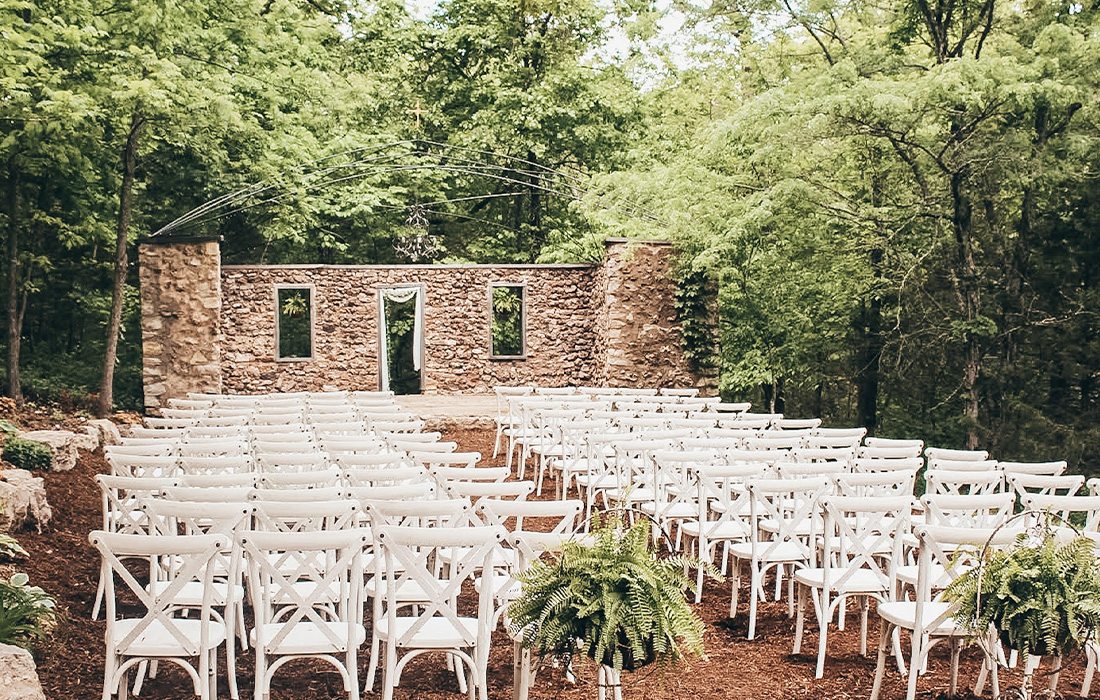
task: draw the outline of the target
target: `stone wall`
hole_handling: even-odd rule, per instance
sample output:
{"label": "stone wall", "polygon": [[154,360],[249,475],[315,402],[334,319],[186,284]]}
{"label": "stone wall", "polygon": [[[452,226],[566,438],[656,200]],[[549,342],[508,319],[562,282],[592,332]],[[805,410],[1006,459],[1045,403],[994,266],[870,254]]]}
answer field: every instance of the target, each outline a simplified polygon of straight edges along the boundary
{"label": "stone wall", "polygon": [[[673,250],[667,243],[610,240],[603,265],[220,266],[217,241],[194,241],[140,246],[145,396],[148,409],[191,391],[252,393],[332,388],[373,390],[379,388],[378,290],[397,286],[420,285],[424,294],[423,393],[491,393],[493,385],[545,385],[689,386],[699,384],[682,353],[675,311],[675,282],[668,276]],[[313,356],[309,359],[276,359],[276,289],[278,285],[311,286],[314,324]],[[525,285],[526,355],[520,359],[491,358],[489,283]]]}
{"label": "stone wall", "polygon": [[220,392],[222,388],[222,370],[219,339],[221,300],[220,247],[217,239],[176,240],[170,244],[146,242],[139,246],[144,402],[147,408],[160,407],[168,397],[178,397],[190,392]]}
{"label": "stone wall", "polygon": [[[594,266],[225,266],[222,270],[222,342],[224,390],[236,393],[321,389],[326,386],[370,390],[379,388],[378,296],[381,288],[413,284],[422,285],[424,298],[422,389],[425,393],[490,393],[494,385],[535,383],[552,386],[593,382],[597,362],[593,353],[595,331],[591,305]],[[312,360],[275,360],[275,285],[312,285],[315,335]],[[526,326],[526,356],[521,359],[491,359],[489,283],[525,284]]]}
{"label": "stone wall", "polygon": [[695,375],[682,349],[682,337],[675,307],[676,283],[672,275],[673,249],[670,243],[658,241],[629,242],[624,239],[608,239],[600,277],[603,285],[602,304],[598,317],[600,325],[601,367],[596,371],[601,383],[612,386],[667,387],[706,386],[701,378]]}

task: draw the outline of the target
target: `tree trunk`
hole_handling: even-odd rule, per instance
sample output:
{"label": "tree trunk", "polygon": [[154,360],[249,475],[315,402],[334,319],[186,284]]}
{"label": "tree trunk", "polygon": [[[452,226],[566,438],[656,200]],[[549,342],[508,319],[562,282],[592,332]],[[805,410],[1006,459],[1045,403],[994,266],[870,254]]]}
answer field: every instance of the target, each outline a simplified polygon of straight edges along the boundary
{"label": "tree trunk", "polygon": [[[858,425],[867,429],[867,434],[874,436],[877,426],[881,359],[884,343],[882,332],[882,301],[879,287],[883,277],[884,248],[881,242],[886,240],[887,233],[881,222],[876,226],[879,238],[869,252],[869,261],[875,286],[871,289],[869,297],[861,306],[861,311],[857,323],[857,331],[861,339],[856,377],[857,383],[857,415]],[[872,174],[871,181],[872,205],[879,208],[882,204],[882,188],[881,177]]]}
{"label": "tree trunk", "polygon": [[140,112],[136,111],[132,114],[130,127],[122,154],[122,180],[119,198],[119,210],[116,229],[116,254],[112,294],[112,303],[109,322],[101,385],[96,410],[97,414],[102,417],[110,414],[113,408],[113,385],[124,300],[128,263],[128,237],[132,214],[133,187],[140,136],[145,122]]}
{"label": "tree trunk", "polygon": [[9,162],[6,199],[8,222],[7,251],[8,263],[7,332],[8,348],[6,374],[6,394],[19,404],[23,402],[20,377],[20,360],[22,321],[19,305],[21,287],[19,257],[19,244],[18,237],[20,205],[18,172],[13,163]]}
{"label": "tree trunk", "polygon": [[958,301],[963,318],[968,325],[964,334],[963,413],[967,428],[966,449],[976,449],[979,444],[979,426],[981,399],[982,344],[977,329],[973,326],[979,318],[981,309],[981,297],[972,240],[972,212],[970,200],[963,190],[965,175],[961,172],[955,172],[951,178],[951,191],[953,203],[953,227],[956,240],[956,271]]}

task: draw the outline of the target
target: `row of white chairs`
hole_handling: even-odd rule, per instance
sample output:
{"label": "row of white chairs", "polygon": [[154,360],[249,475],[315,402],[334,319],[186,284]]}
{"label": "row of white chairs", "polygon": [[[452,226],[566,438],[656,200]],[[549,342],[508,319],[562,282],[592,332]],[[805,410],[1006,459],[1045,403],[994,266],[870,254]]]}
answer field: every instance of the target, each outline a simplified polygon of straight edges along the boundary
{"label": "row of white chairs", "polygon": [[[531,540],[567,537],[581,508],[579,502],[530,502],[481,499],[473,511],[468,500],[367,501],[255,502],[196,502],[151,498],[141,503],[151,525],[149,534],[100,531],[91,536],[102,555],[108,615],[106,692],[111,695],[127,682],[126,671],[144,662],[168,659],[189,668],[199,697],[215,697],[216,650],[225,642],[232,697],[236,698],[234,635],[255,649],[257,698],[266,697],[272,674],[290,658],[322,658],[338,668],[351,698],[358,698],[356,650],[367,641],[362,617],[365,606],[372,612],[371,659],[366,686],[371,687],[380,658],[384,672],[384,697],[390,697],[402,671],[401,652],[442,651],[462,661],[470,672],[469,686],[484,698],[489,637],[504,604],[514,592],[514,575]],[[122,617],[114,603],[116,576],[148,607],[141,619]],[[479,603],[477,617],[458,617],[457,594],[465,580],[476,577]],[[142,586],[123,562],[126,558],[158,558],[147,566],[155,582]],[[550,534],[524,531],[524,519],[552,518]],[[243,635],[243,606],[250,601],[256,621],[250,635]],[[181,619],[171,613],[180,609],[199,609],[199,618]],[[201,549],[206,559],[195,567],[187,557]],[[237,584],[241,570],[248,571],[248,587]],[[367,515],[368,529],[363,529],[360,513]],[[411,610],[411,616],[398,616],[398,610]],[[208,537],[200,549],[197,537]],[[468,682],[459,672],[460,687]]]}

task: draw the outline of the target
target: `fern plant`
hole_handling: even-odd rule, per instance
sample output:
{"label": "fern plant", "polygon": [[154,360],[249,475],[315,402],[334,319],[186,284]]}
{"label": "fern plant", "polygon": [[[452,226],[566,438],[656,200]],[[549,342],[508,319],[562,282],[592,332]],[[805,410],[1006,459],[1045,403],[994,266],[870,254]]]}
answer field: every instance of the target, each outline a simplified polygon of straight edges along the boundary
{"label": "fern plant", "polygon": [[[618,670],[633,670],[653,661],[673,661],[685,655],[703,655],[703,623],[686,601],[685,591],[690,585],[686,570],[700,564],[683,556],[660,558],[651,545],[648,523],[641,522],[625,531],[617,518],[595,524],[590,541],[568,541],[552,560],[537,562],[521,576],[522,592],[510,608],[511,626],[522,635],[523,644],[540,654],[568,658],[579,649],[597,661]],[[706,568],[709,575],[718,577],[711,567]]]}
{"label": "fern plant", "polygon": [[988,554],[981,565],[956,578],[945,591],[945,599],[959,604],[954,618],[971,633],[980,634],[992,627],[997,630],[1005,645],[1022,653],[1041,655],[1066,653],[1094,639],[1100,626],[1100,571],[1092,541],[1083,537],[1061,542],[1049,531],[1036,541],[1023,534],[1013,548]]}

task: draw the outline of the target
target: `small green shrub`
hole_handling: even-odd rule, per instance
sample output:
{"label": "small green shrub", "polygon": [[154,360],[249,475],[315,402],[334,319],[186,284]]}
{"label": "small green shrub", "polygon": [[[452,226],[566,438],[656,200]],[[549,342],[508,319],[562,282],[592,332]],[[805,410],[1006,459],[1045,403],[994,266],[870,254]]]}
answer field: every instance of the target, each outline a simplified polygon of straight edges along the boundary
{"label": "small green shrub", "polygon": [[24,573],[16,573],[7,581],[0,580],[0,643],[11,644],[27,648],[43,638],[52,628],[55,622],[55,601],[39,587],[28,585],[29,577]]}
{"label": "small green shrub", "polygon": [[20,557],[28,556],[28,553],[22,547],[15,538],[7,534],[0,533],[0,561],[10,561]]}
{"label": "small green shrub", "polygon": [[40,443],[11,436],[4,444],[2,456],[4,460],[17,467],[28,470],[49,470],[52,466],[52,454],[48,446]]}

